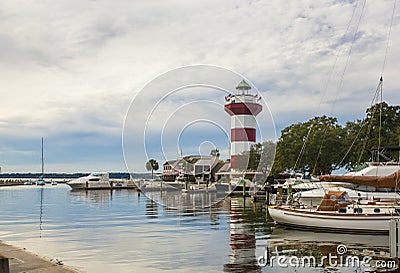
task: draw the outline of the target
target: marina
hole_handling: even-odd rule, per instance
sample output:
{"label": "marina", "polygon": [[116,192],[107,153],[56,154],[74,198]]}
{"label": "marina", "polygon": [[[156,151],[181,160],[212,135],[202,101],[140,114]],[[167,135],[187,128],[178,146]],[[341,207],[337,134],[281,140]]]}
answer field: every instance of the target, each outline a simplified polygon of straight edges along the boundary
{"label": "marina", "polygon": [[29,1],[23,5],[6,0],[0,5],[1,89],[3,93],[0,118],[0,273],[84,273],[135,272],[318,273],[355,273],[400,272],[400,114],[398,77],[400,52],[397,40],[400,35],[398,0],[376,1],[191,1],[161,1],[73,1],[60,0],[50,5],[45,1]]}
{"label": "marina", "polygon": [[[54,259],[83,272],[158,272],[167,268],[176,272],[238,272],[288,272],[284,269],[258,265],[257,259],[263,255],[266,249],[294,247],[290,240],[302,241],[315,247],[322,245],[332,245],[343,243],[358,249],[362,248],[389,252],[388,235],[337,235],[333,237],[330,233],[317,233],[313,231],[305,231],[287,230],[277,226],[267,218],[265,202],[252,202],[251,198],[235,197],[225,199],[212,207],[199,209],[199,202],[206,201],[208,196],[197,193],[193,195],[182,194],[186,199],[178,200],[186,205],[184,210],[160,205],[134,190],[118,190],[72,191],[70,187],[64,184],[59,184],[55,187],[48,184],[40,187],[26,186],[0,188],[0,204],[3,208],[1,212],[0,235],[3,241],[26,250]],[[172,205],[177,199],[171,195],[167,202]],[[312,272],[323,272],[316,268]],[[180,245],[179,249],[175,248],[176,243]],[[313,239],[318,237],[318,243]],[[384,259],[390,259],[387,254]]]}

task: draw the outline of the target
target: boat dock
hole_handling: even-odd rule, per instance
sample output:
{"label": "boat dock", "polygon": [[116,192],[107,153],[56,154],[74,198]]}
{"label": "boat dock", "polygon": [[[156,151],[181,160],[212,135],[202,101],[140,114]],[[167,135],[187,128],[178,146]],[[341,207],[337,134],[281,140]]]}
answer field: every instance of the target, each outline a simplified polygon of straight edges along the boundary
{"label": "boat dock", "polygon": [[24,249],[18,248],[5,243],[0,240],[0,272],[8,273],[27,272],[35,273],[33,272],[48,273],[80,273],[84,272],[79,270],[63,264],[63,262],[56,259],[48,259],[44,257],[41,257]]}

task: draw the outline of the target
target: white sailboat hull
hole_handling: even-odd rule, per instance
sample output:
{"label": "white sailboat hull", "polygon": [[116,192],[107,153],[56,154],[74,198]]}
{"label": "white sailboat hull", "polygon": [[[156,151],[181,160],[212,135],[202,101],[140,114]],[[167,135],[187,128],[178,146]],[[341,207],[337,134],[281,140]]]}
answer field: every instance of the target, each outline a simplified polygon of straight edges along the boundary
{"label": "white sailboat hull", "polygon": [[400,217],[397,215],[384,214],[380,215],[352,214],[351,215],[332,212],[327,213],[325,212],[310,211],[297,209],[288,209],[280,207],[269,207],[269,213],[273,220],[280,224],[285,225],[310,229],[348,232],[377,233],[389,233],[389,220]]}

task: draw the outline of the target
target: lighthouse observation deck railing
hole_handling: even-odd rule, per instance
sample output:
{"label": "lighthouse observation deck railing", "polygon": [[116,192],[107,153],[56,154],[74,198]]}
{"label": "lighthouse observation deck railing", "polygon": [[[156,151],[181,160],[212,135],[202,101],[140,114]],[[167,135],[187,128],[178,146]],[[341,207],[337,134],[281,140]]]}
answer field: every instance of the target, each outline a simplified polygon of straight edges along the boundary
{"label": "lighthouse observation deck railing", "polygon": [[255,103],[259,100],[259,96],[258,95],[246,94],[234,94],[236,95],[231,95],[226,97],[227,104],[228,103]]}

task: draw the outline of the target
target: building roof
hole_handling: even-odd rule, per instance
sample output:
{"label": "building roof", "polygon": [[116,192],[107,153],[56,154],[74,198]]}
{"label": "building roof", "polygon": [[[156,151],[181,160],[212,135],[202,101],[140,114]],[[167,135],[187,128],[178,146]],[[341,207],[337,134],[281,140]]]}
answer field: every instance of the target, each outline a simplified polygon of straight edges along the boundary
{"label": "building roof", "polygon": [[228,161],[226,161],[222,167],[218,170],[218,174],[219,173],[229,172],[230,170],[230,162]]}
{"label": "building roof", "polygon": [[210,156],[205,156],[197,160],[194,164],[195,165],[213,165],[215,160],[215,159]]}
{"label": "building roof", "polygon": [[247,90],[251,89],[250,85],[244,80],[242,80],[238,85],[236,88],[238,90]]}
{"label": "building roof", "polygon": [[170,164],[168,165],[173,165],[179,160],[176,159],[174,160],[170,160],[166,161],[163,165],[165,165]]}

